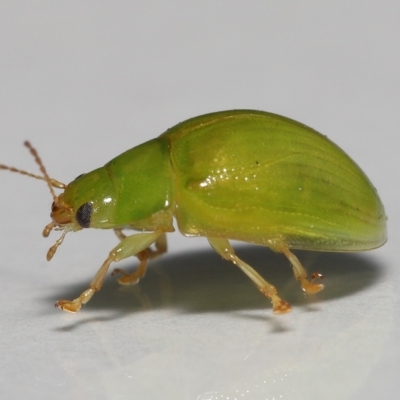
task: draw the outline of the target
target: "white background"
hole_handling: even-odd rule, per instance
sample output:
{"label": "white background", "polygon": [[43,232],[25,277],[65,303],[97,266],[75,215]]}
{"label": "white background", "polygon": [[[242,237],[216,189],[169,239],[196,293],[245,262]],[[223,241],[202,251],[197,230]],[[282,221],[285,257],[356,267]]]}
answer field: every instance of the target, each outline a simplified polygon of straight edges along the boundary
{"label": "white background", "polygon": [[[53,233],[49,239],[41,239],[41,230],[49,221],[51,198],[45,183],[6,172],[0,171],[1,256],[0,261],[0,392],[3,399],[227,399],[398,399],[400,362],[399,181],[400,3],[396,1],[201,1],[135,2],[125,1],[29,1],[1,2],[0,11],[0,162],[37,172],[37,166],[21,143],[28,138],[38,149],[51,176],[66,183],[81,173],[94,169],[125,150],[158,135],[180,121],[204,113],[233,108],[252,108],[270,111],[296,119],[324,133],[355,159],[378,189],[389,217],[389,241],[383,248],[360,255],[297,252],[308,269],[324,272],[326,289],[317,296],[305,298],[292,277],[288,261],[265,248],[240,246],[238,253],[280,289],[280,294],[294,306],[292,314],[273,316],[269,301],[262,297],[244,275],[211,251],[205,239],[187,239],[176,233],[169,236],[170,254],[152,262],[146,278],[136,287],[122,288],[110,277],[104,287],[80,313],[71,316],[52,307],[59,298],[73,298],[83,290],[117,240],[112,232],[89,230],[69,235],[50,264],[45,261],[45,253],[58,235]],[[119,266],[134,267],[137,261],[130,259]]]}

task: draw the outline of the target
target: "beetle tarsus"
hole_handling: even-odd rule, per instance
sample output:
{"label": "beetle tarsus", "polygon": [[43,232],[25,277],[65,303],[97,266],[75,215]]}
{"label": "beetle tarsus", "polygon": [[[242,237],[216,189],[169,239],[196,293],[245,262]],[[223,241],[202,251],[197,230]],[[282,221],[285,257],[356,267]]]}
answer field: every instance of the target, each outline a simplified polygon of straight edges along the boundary
{"label": "beetle tarsus", "polygon": [[311,277],[310,281],[313,283],[316,279],[323,279],[324,277],[321,273],[315,272],[311,275]]}
{"label": "beetle tarsus", "polygon": [[317,284],[313,282],[317,279],[323,279],[323,275],[315,272],[311,276],[311,280],[299,278],[301,279],[299,279],[302,289],[308,294],[313,294],[317,293],[322,290],[323,290],[324,286],[323,284]]}
{"label": "beetle tarsus", "polygon": [[306,279],[299,279],[299,281],[304,292],[305,292],[308,294],[314,294],[319,292],[324,289],[324,285],[322,284],[316,284],[311,282]]}
{"label": "beetle tarsus", "polygon": [[55,307],[58,308],[59,308],[63,311],[71,313],[75,313],[80,310],[81,306],[80,302],[64,300],[60,300],[55,303]]}
{"label": "beetle tarsus", "polygon": [[290,304],[284,300],[277,296],[274,296],[270,299],[272,300],[273,308],[273,313],[276,314],[282,314],[287,313],[292,311],[292,308]]}
{"label": "beetle tarsus", "polygon": [[263,288],[260,288],[261,293],[262,293],[267,297],[271,299],[274,314],[282,314],[287,313],[292,311],[292,308],[290,304],[286,301],[280,298],[277,294],[277,292],[275,288],[275,293],[270,293],[272,292]]}
{"label": "beetle tarsus", "polygon": [[86,290],[79,296],[79,297],[71,301],[65,300],[60,300],[55,303],[55,307],[59,308],[64,311],[71,313],[75,313],[81,309],[82,305],[87,303],[92,297],[97,290],[94,288],[90,288]]}
{"label": "beetle tarsus", "polygon": [[118,283],[122,285],[133,285],[138,283],[140,279],[141,279],[145,276],[147,269],[147,264],[150,257],[147,249],[138,253],[136,256],[139,259],[140,263],[136,270],[130,274],[124,270],[119,268],[114,269],[111,275],[114,276],[119,274],[123,276],[118,279]]}
{"label": "beetle tarsus", "polygon": [[[147,269],[147,260],[146,261],[142,261],[138,268],[133,272],[129,273],[123,269],[117,268],[112,271],[111,276],[122,275],[118,280],[118,283],[122,285],[133,285],[138,283],[140,279],[144,277]],[[146,265],[143,265],[143,262],[146,264]]]}

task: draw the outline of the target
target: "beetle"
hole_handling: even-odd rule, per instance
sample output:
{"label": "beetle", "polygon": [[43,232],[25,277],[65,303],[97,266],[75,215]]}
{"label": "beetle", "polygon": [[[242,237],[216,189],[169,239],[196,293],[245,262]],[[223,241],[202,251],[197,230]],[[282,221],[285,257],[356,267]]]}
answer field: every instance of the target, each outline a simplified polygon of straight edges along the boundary
{"label": "beetle", "polygon": [[[300,249],[318,251],[362,251],[379,247],[387,241],[385,211],[377,192],[365,174],[349,156],[325,136],[298,122],[272,113],[250,110],[230,110],[199,116],[177,124],[158,137],[126,151],[103,166],[89,173],[81,175],[67,185],[49,177],[36,151],[29,142],[25,142],[40,168],[42,176],[4,165],[0,167],[46,181],[53,196],[50,222],[42,233],[46,238],[53,229],[62,230],[62,235],[48,251],[47,260],[51,259],[67,233],[89,228],[113,229],[120,240],[118,245],[112,249],[86,290],[73,300],[60,300],[55,305],[64,311],[76,312],[101,288],[111,263],[133,256],[138,258],[140,264],[132,274],[116,268],[112,274],[120,274],[120,284],[134,284],[145,275],[148,260],[166,252],[166,232],[174,232],[173,217],[180,231],[184,236],[204,236],[219,255],[237,265],[271,301],[275,314],[291,311],[291,306],[278,295],[276,288],[260,276],[253,268],[238,257],[228,241],[237,240],[265,246],[286,256],[292,265],[295,278],[306,293],[316,293],[323,289],[323,284],[314,282],[321,274],[315,273],[309,279],[305,270],[291,249]],[[130,236],[123,234],[125,228],[141,231]],[[53,188],[63,189],[57,197]]]}

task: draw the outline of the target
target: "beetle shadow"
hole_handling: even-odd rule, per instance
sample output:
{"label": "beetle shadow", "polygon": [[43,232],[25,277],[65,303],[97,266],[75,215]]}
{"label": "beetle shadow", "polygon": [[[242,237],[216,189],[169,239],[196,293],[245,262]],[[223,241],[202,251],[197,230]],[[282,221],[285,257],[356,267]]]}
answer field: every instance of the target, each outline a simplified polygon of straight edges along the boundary
{"label": "beetle shadow", "polygon": [[[249,279],[233,264],[222,259],[211,249],[174,255],[164,256],[151,262],[146,275],[137,285],[127,286],[118,285],[115,280],[108,278],[101,291],[94,296],[87,307],[98,310],[116,310],[115,319],[126,313],[146,312],[150,310],[173,309],[181,313],[200,313],[233,311],[241,315],[243,310],[271,309],[270,301],[261,295]],[[237,246],[236,251],[239,257],[256,269],[260,274],[277,288],[279,295],[294,307],[302,307],[308,311],[316,311],[314,304],[352,295],[364,290],[380,280],[384,273],[385,267],[365,255],[350,253],[328,253],[301,251],[295,251],[300,260],[309,273],[316,271],[323,274],[325,278],[325,289],[316,295],[305,296],[299,285],[294,278],[289,262],[283,255],[275,253],[263,246]],[[55,294],[59,298],[73,299],[87,287],[87,282],[65,288]]]}

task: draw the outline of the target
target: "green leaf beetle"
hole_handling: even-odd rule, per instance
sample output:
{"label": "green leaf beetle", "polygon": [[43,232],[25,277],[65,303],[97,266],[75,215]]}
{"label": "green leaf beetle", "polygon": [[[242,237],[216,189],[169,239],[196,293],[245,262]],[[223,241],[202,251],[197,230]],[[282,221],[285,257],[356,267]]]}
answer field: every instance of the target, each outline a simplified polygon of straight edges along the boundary
{"label": "green leaf beetle", "polygon": [[[159,137],[126,151],[100,168],[78,177],[67,186],[49,177],[36,151],[29,143],[25,142],[40,168],[42,176],[4,165],[0,167],[46,181],[54,199],[51,212],[52,222],[45,227],[43,234],[46,238],[54,228],[64,232],[47,253],[47,260],[51,259],[67,233],[87,228],[113,229],[120,240],[119,244],[112,249],[86,290],[74,300],[60,300],[55,305],[67,312],[76,312],[101,288],[110,264],[131,256],[136,256],[140,262],[138,267],[132,274],[116,268],[120,284],[134,284],[145,275],[148,260],[166,251],[166,233],[174,231],[173,217],[181,233],[186,236],[205,236],[214,250],[224,258],[237,265],[271,301],[275,314],[291,311],[290,305],[279,297],[276,288],[265,280],[249,265],[237,257],[228,239],[266,246],[285,255],[293,266],[294,276],[306,293],[316,293],[324,288],[313,280],[321,274],[313,274],[309,280],[305,270],[290,249],[301,249],[319,251],[361,251],[380,247],[387,240],[385,211],[376,190],[361,169],[337,146],[323,135],[296,121],[270,113],[250,110],[231,110],[204,115],[187,120],[169,129]],[[128,228],[141,232],[126,237],[122,230]],[[53,188],[64,189],[57,197]]]}

